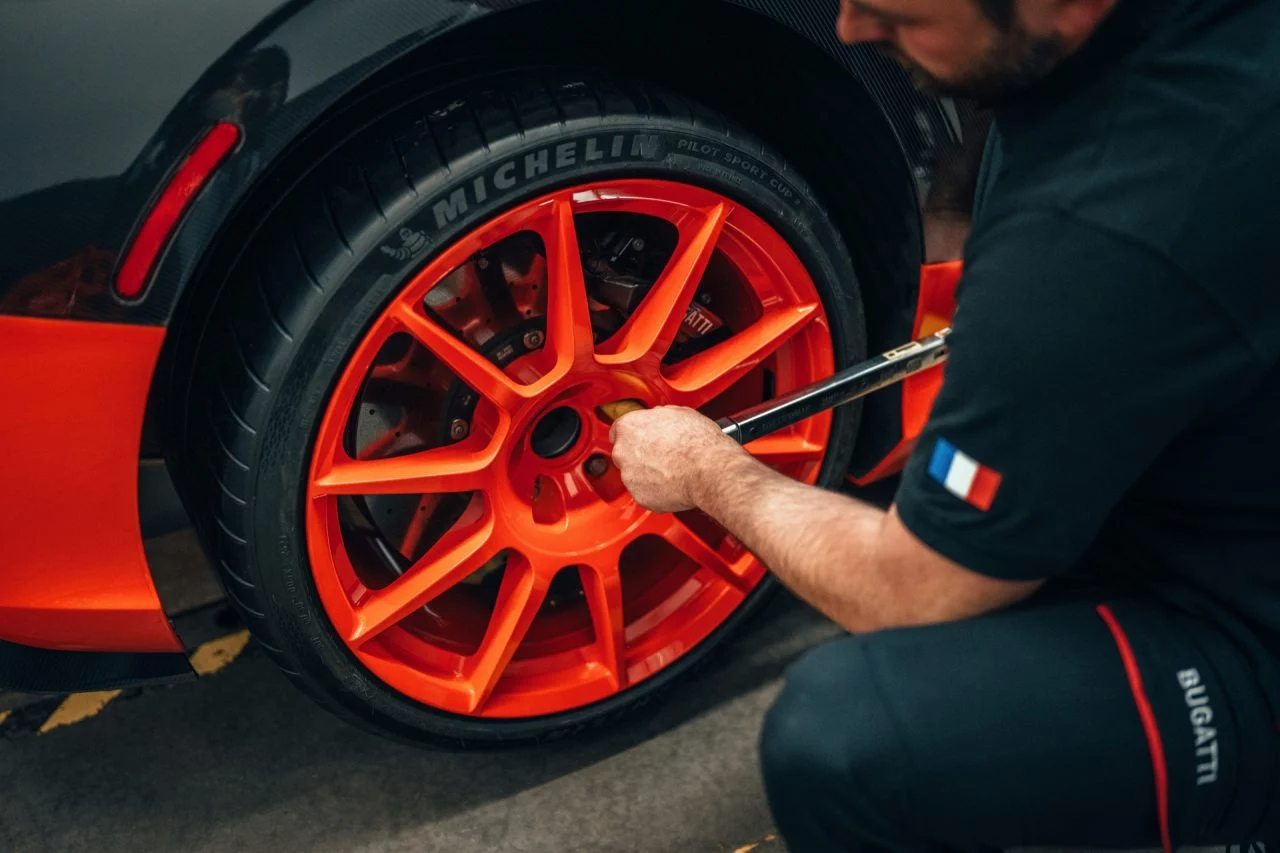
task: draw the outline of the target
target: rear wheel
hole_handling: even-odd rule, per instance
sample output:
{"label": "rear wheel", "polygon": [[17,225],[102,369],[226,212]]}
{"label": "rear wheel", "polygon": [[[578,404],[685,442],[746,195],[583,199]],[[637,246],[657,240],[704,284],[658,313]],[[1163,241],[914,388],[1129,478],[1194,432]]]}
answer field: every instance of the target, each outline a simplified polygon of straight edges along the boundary
{"label": "rear wheel", "polygon": [[[848,254],[803,183],[760,144],[703,108],[659,92],[576,80],[532,85],[498,80],[406,104],[354,136],[287,193],[238,262],[198,363],[191,475],[211,498],[204,526],[229,590],[258,637],[292,676],[326,705],[383,733],[437,744],[480,745],[549,737],[605,718],[641,702],[699,661],[760,603],[770,585],[762,564],[700,512],[657,515],[634,504],[609,460],[607,403],[686,404],[716,417],[814,381],[862,354],[865,334]],[[767,463],[806,483],[833,484],[847,465],[858,412],[848,409],[818,416],[747,448]]]}

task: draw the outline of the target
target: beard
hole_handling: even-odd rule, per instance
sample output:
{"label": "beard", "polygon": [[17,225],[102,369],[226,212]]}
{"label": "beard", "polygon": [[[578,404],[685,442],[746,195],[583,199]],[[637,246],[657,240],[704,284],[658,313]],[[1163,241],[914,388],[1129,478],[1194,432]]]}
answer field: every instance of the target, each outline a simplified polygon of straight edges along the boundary
{"label": "beard", "polygon": [[995,104],[1021,94],[1045,78],[1069,53],[1061,38],[1031,36],[1016,20],[1007,31],[1002,32],[991,48],[966,69],[952,77],[942,78],[929,72],[891,45],[880,45],[881,49],[906,69],[917,87],[937,96],[971,99],[988,104]]}

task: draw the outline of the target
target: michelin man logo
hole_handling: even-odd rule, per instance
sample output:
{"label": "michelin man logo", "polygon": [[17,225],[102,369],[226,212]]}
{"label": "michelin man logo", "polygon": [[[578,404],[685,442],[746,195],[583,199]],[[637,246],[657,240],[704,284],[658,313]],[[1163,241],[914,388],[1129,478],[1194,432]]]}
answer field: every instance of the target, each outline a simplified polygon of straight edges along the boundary
{"label": "michelin man logo", "polygon": [[425,232],[417,231],[407,228],[400,228],[398,234],[402,245],[397,247],[383,245],[381,249],[382,252],[397,261],[406,261],[418,254],[426,247],[427,239]]}

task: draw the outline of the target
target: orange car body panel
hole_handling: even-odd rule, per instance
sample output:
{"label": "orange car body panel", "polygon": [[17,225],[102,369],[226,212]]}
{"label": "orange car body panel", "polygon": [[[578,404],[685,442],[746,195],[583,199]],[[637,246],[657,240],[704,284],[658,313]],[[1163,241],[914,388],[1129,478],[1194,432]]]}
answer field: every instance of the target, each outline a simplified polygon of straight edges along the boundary
{"label": "orange car body panel", "polygon": [[0,399],[7,401],[5,416],[0,419],[0,543],[0,639],[42,648],[126,652],[171,652],[183,650],[162,609],[143,550],[139,523],[137,489],[139,446],[148,390],[166,330],[157,327],[0,316]]}
{"label": "orange car body panel", "polygon": [[[902,384],[902,437],[898,444],[877,466],[862,477],[849,479],[857,485],[866,485],[897,473],[904,467],[929,416],[933,403],[942,387],[945,363],[908,378]],[[963,271],[963,261],[951,261],[922,266],[916,317],[913,328],[913,340],[935,333],[950,324],[956,309],[956,290]]]}

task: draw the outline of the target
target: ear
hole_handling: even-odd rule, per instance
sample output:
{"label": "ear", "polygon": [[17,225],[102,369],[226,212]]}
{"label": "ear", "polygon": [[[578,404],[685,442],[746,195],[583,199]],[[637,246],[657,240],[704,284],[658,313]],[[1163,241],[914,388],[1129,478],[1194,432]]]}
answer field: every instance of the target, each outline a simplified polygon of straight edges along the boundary
{"label": "ear", "polygon": [[1091,37],[1098,27],[1113,10],[1118,0],[1052,0],[1053,11],[1050,27],[1063,41],[1072,50],[1076,49]]}
{"label": "ear", "polygon": [[871,43],[887,41],[891,34],[882,22],[862,11],[845,0],[842,0],[836,24],[837,34],[841,41],[846,44]]}

